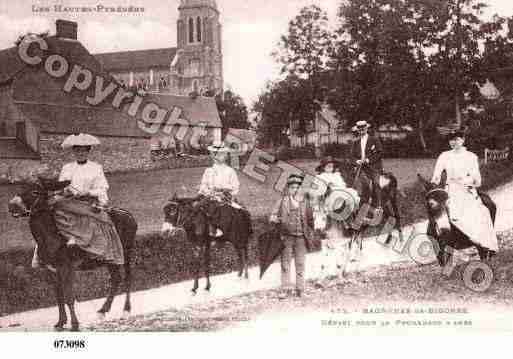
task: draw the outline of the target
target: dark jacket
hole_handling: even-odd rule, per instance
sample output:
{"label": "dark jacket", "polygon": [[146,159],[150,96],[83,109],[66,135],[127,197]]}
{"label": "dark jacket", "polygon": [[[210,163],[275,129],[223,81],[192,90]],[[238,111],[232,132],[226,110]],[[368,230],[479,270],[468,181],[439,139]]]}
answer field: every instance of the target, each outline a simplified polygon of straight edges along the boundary
{"label": "dark jacket", "polygon": [[[383,168],[383,162],[382,158],[383,154],[383,148],[381,142],[378,138],[373,136],[369,134],[365,149],[365,158],[369,159],[369,164],[368,162],[367,167],[375,171],[382,172]],[[362,157],[361,144],[361,140],[360,138],[352,143],[351,150],[351,158],[354,163]]]}

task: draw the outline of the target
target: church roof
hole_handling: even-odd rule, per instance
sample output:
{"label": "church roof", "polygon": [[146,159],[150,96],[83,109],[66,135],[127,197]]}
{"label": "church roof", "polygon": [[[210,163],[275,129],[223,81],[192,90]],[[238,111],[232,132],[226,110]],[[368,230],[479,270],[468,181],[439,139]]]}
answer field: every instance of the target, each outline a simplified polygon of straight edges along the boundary
{"label": "church roof", "polygon": [[[7,83],[11,90],[13,104],[24,118],[30,121],[43,132],[66,134],[80,132],[88,132],[95,135],[130,137],[148,137],[152,135],[140,129],[141,109],[149,102],[155,103],[171,112],[176,106],[182,109],[182,117],[192,125],[203,123],[210,127],[222,127],[214,98],[201,97],[196,98],[147,94],[144,98],[136,117],[132,117],[127,114],[128,103],[117,110],[111,105],[116,91],[107,97],[101,105],[93,106],[86,102],[86,96],[93,97],[95,89],[94,85],[83,91],[74,89],[68,93],[62,90],[68,76],[57,78],[50,76],[44,69],[42,64],[35,67],[24,64],[17,54],[16,47],[0,51],[0,83]],[[48,53],[62,55],[69,63],[81,65],[93,72],[93,78],[101,75],[107,82],[116,81],[93,55],[79,42],[51,36],[45,39],[48,45]],[[1,150],[14,156],[19,154],[20,148],[13,141],[3,141]]]}
{"label": "church roof", "polygon": [[150,67],[164,67],[168,69],[177,51],[176,47],[172,48],[167,48],[143,50],[127,51],[93,54],[108,72],[117,72],[141,69],[147,69]]}
{"label": "church roof", "polygon": [[208,6],[217,9],[217,7],[216,0],[181,0],[179,8],[189,7],[193,7]]}

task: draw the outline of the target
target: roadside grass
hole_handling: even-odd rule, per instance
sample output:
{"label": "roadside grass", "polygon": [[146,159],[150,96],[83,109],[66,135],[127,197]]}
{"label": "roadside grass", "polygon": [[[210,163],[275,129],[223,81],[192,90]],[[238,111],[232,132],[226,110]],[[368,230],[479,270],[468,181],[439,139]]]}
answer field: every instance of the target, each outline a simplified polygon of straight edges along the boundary
{"label": "roadside grass", "polygon": [[[278,297],[278,290],[268,290],[255,292],[244,295],[188,306],[180,310],[172,309],[166,311],[93,325],[87,328],[88,331],[166,331],[170,332],[189,331],[215,331],[237,327],[242,322],[253,321],[258,318],[287,314],[287,318],[300,318],[306,314],[317,313],[319,320],[328,319],[338,313],[362,313],[365,308],[400,308],[417,309],[436,308],[463,309],[472,314],[473,309],[485,305],[503,308],[513,305],[513,287],[511,279],[513,272],[512,258],[513,254],[513,230],[501,236],[501,246],[503,250],[489,263],[494,273],[494,280],[489,289],[483,292],[473,291],[465,286],[462,277],[466,266],[460,263],[449,278],[442,277],[440,267],[435,264],[420,266],[408,266],[396,264],[381,266],[366,270],[364,274],[350,273],[347,280],[333,278],[325,283],[325,288],[319,288],[314,281],[308,281],[305,296],[301,298],[291,297],[281,301]],[[386,319],[398,319],[398,317],[390,316]],[[439,319],[434,315],[433,320]]]}
{"label": "roadside grass", "polygon": [[[185,280],[191,279],[191,247],[181,238],[165,239],[156,233],[162,222],[162,207],[175,192],[180,196],[194,196],[204,168],[185,169],[127,173],[118,174],[109,178],[111,186],[111,200],[113,205],[122,207],[132,212],[136,218],[140,227],[135,256],[133,290],[142,290]],[[42,271],[30,268],[33,242],[26,221],[12,219],[3,210],[0,214],[1,232],[10,236],[0,245],[0,315],[49,306],[55,304],[53,291],[46,281],[47,277]],[[278,168],[273,167],[266,181],[262,183],[245,175],[240,175],[241,185],[240,199],[249,209],[253,217],[255,234],[250,242],[250,264],[257,264],[256,237],[267,229],[267,216],[271,207],[281,195],[273,187],[282,173]],[[399,184],[406,196],[399,198],[400,211],[404,224],[413,223],[425,217],[423,197],[420,187],[416,182],[417,171],[427,177],[431,172],[434,161],[429,160],[387,160],[385,166],[398,177]],[[105,269],[78,273],[75,288],[79,301],[106,296],[107,291],[107,273]],[[491,164],[483,168],[484,188],[489,189],[510,181],[513,176],[513,169],[509,162]],[[213,252],[211,268],[213,274],[229,272],[237,269],[237,257],[230,244],[220,250]],[[20,186],[0,186],[0,200],[3,204],[17,192]],[[317,161],[296,161],[292,164],[313,174]]]}

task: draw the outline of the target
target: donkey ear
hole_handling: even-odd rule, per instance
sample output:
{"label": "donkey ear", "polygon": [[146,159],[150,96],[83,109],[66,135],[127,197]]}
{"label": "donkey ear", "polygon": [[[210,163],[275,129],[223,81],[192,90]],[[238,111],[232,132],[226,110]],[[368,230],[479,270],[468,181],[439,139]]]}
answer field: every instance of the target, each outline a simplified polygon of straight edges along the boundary
{"label": "donkey ear", "polygon": [[440,185],[441,187],[445,187],[447,183],[447,171],[445,170],[443,170],[441,174]]}
{"label": "donkey ear", "polygon": [[429,184],[427,180],[420,174],[418,172],[417,176],[419,181],[425,189],[426,190],[430,189],[429,188]]}

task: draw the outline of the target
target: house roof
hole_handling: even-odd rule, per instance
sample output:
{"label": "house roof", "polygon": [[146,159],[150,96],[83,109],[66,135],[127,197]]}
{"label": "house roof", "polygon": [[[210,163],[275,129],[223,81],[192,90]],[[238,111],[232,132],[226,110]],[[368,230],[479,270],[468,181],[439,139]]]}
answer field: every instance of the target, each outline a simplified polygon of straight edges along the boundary
{"label": "house roof", "polygon": [[[170,112],[176,107],[182,108],[181,118],[186,119],[190,125],[204,124],[210,127],[222,127],[214,98],[199,97],[195,98],[154,94],[146,94],[134,118],[127,114],[128,104],[117,109],[112,106],[112,102],[118,90],[113,91],[100,105],[92,106],[85,100],[89,96],[93,97],[95,90],[95,82],[85,91],[73,89],[69,92],[62,91],[69,74],[59,78],[55,78],[47,74],[42,64],[34,67],[26,65],[17,57],[17,48],[11,48],[0,52],[0,68],[0,82],[11,81],[12,95],[13,101],[18,107],[26,118],[30,120],[44,132],[53,133],[64,133],[87,132],[97,135],[137,137],[148,137],[152,135],[141,129],[137,120],[142,120],[141,113],[146,104],[151,102],[159,105]],[[80,42],[67,40],[55,37],[47,37],[48,54],[58,54],[64,57],[70,64],[70,70],[75,63],[92,71],[94,80],[98,75],[104,79],[103,89],[111,82],[118,83],[106,70],[95,56],[91,55]]]}
{"label": "house roof", "polygon": [[120,72],[152,67],[158,68],[163,67],[168,68],[173,60],[177,51],[177,48],[162,48],[160,49],[156,49],[132,51],[126,51],[94,54],[95,58],[99,61],[106,70],[110,72]]}
{"label": "house roof", "polygon": [[227,133],[235,137],[244,143],[251,144],[249,145],[254,145],[256,142],[257,135],[255,131],[246,129],[243,129],[229,128]]}
{"label": "house roof", "polygon": [[199,96],[194,99],[187,96],[179,96],[167,94],[148,94],[145,98],[146,101],[152,102],[164,108],[172,108],[175,106],[182,109],[182,113],[180,117],[186,119],[190,125],[195,126],[205,125],[209,127],[222,127],[222,125],[217,108],[215,98]]}
{"label": "house roof", "polygon": [[14,47],[6,49],[0,51],[0,84],[8,81],[12,79],[15,75],[17,73],[26,67],[26,64],[22,62],[18,55],[17,47]]}

